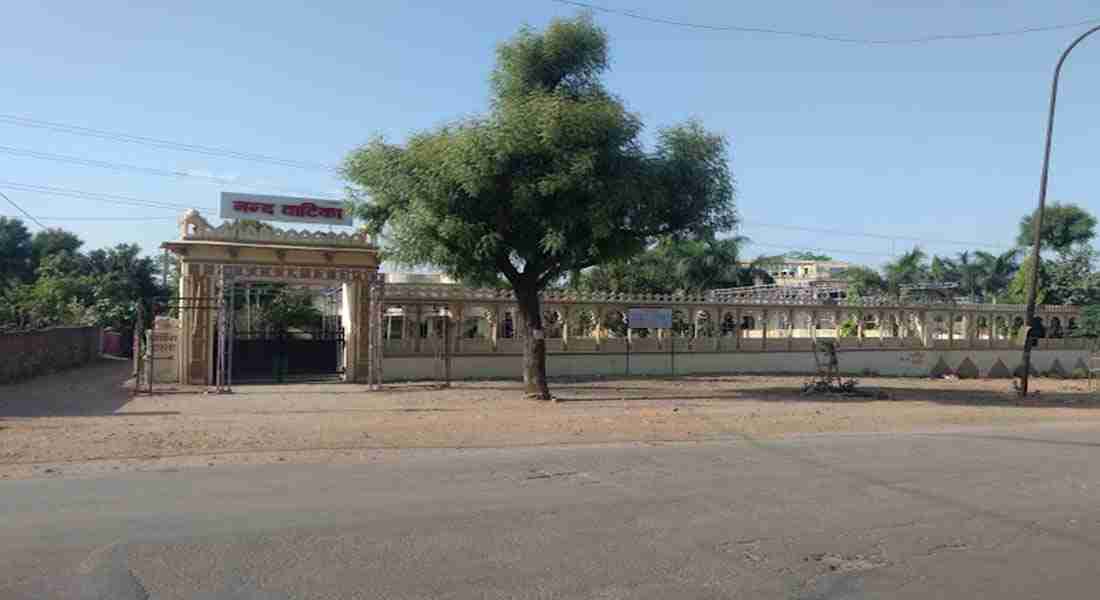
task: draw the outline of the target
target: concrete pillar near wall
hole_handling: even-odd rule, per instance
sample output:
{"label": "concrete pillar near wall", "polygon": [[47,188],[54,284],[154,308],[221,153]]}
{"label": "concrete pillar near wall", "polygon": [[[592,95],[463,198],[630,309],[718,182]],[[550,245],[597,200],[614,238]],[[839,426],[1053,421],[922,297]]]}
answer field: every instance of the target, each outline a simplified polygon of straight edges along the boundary
{"label": "concrete pillar near wall", "polygon": [[787,322],[786,333],[787,340],[786,343],[786,347],[788,351],[792,350],[795,326],[795,311],[792,309],[788,309],[786,313],[786,318]]}
{"label": "concrete pillar near wall", "polygon": [[461,353],[464,336],[464,329],[465,325],[464,321],[465,315],[465,305],[459,303],[453,308],[452,312],[454,320],[454,329],[453,344],[450,346],[455,354]]}
{"label": "concrete pillar near wall", "polygon": [[345,381],[349,383],[366,380],[365,374],[359,371],[365,357],[361,360],[359,354],[362,349],[361,338],[365,334],[362,328],[362,321],[358,318],[362,313],[360,304],[364,304],[363,291],[365,284],[359,282],[343,283],[342,290],[342,324],[345,330],[345,349],[344,353]]}
{"label": "concrete pillar near wall", "polygon": [[834,338],[839,342],[840,337],[840,332],[842,321],[842,313],[839,311],[835,311],[833,316],[834,334]]}
{"label": "concrete pillar near wall", "polygon": [[181,342],[183,346],[181,353],[186,364],[182,372],[185,383],[193,385],[206,385],[210,383],[209,376],[213,360],[213,332],[214,324],[212,315],[216,312],[211,308],[215,302],[211,277],[197,273],[201,265],[188,265],[188,273],[183,277],[186,294],[183,301],[186,308],[180,312],[184,314]]}
{"label": "concrete pillar near wall", "polygon": [[860,310],[855,313],[857,321],[857,344],[859,347],[863,347],[864,333],[864,323],[865,315]]}
{"label": "concrete pillar near wall", "polygon": [[956,315],[953,313],[948,313],[947,317],[948,321],[948,340],[949,344],[953,343],[954,339],[955,319]]}
{"label": "concrete pillar near wall", "polygon": [[568,306],[563,306],[560,311],[562,322],[561,330],[562,340],[562,348],[564,352],[568,350],[570,334],[570,328],[571,308]]}
{"label": "concrete pillar near wall", "polygon": [[491,348],[493,352],[499,351],[499,343],[500,335],[503,324],[503,309],[498,305],[493,305],[491,315],[490,332]]}
{"label": "concrete pillar near wall", "polygon": [[967,344],[967,348],[974,348],[977,335],[977,328],[976,313],[967,313],[965,316],[965,321]]}
{"label": "concrete pillar near wall", "polygon": [[918,331],[923,347],[929,347],[932,345],[932,334],[930,325],[931,319],[928,312],[923,310],[916,313],[918,320]]}
{"label": "concrete pillar near wall", "polygon": [[762,329],[761,330],[761,349],[766,351],[767,347],[767,339],[769,314],[769,310],[763,310],[761,314],[761,320],[760,320]]}
{"label": "concrete pillar near wall", "polygon": [[886,333],[886,314],[883,310],[876,313],[876,325],[878,332],[880,346],[884,346],[885,342],[884,338]]}
{"label": "concrete pillar near wall", "polygon": [[809,332],[811,341],[816,344],[818,322],[819,316],[817,311],[811,311],[810,314]]}
{"label": "concrete pillar near wall", "polygon": [[739,350],[741,346],[742,325],[743,315],[742,310],[738,309],[734,311],[735,320],[734,335],[734,349]]}

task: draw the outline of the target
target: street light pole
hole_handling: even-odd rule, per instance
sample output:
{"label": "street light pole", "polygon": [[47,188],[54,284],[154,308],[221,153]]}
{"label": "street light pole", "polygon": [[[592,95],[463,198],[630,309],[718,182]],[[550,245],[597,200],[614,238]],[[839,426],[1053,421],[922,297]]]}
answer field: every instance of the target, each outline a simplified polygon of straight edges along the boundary
{"label": "street light pole", "polygon": [[[1047,123],[1043,163],[1040,184],[1038,207],[1033,223],[1033,245],[1031,255],[1031,272],[1029,281],[1025,321],[1025,328],[1032,328],[1035,316],[1041,243],[1041,234],[1046,198],[1053,129],[1059,80],[1062,67],[1071,51],[1088,36],[1100,30],[1100,26],[1095,26],[1077,37],[1064,51],[1057,62],[1053,77]],[[1023,353],[1020,395],[1027,397],[1031,365],[1031,336],[1025,336]]]}

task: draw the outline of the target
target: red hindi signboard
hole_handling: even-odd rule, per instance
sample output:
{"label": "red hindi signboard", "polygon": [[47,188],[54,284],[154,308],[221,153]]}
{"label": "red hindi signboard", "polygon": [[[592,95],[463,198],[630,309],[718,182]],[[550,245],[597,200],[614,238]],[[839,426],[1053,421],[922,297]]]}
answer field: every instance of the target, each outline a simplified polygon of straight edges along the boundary
{"label": "red hindi signboard", "polygon": [[353,225],[353,217],[343,202],[310,198],[222,192],[220,205],[219,216],[224,219],[248,219],[334,225]]}

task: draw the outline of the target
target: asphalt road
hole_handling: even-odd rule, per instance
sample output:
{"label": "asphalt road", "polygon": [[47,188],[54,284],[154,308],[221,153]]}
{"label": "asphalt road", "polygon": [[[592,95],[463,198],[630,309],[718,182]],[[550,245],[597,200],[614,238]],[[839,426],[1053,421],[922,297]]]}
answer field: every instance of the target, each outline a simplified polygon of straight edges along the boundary
{"label": "asphalt road", "polygon": [[832,435],[773,441],[736,440],[696,445],[634,445],[463,451],[414,451],[382,454],[376,463],[357,465],[284,465],[130,474],[98,479],[49,479],[0,482],[0,598],[206,599],[365,598],[808,598],[1095,598],[1100,579],[1100,430],[1037,428],[1009,433],[993,431],[919,435]]}

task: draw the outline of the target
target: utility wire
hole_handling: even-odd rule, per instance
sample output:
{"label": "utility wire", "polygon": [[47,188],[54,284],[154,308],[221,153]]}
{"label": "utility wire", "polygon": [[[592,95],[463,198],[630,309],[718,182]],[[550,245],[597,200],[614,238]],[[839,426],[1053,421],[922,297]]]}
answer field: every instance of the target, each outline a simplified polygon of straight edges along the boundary
{"label": "utility wire", "polygon": [[230,185],[238,187],[261,189],[269,189],[283,193],[302,194],[317,197],[335,198],[336,194],[315,192],[296,189],[280,189],[269,186],[261,182],[240,181],[230,178],[183,171],[162,169],[70,156],[49,153],[0,145],[0,154],[93,167],[102,168],[117,171],[126,171],[175,178],[188,178],[206,181],[223,185]]}
{"label": "utility wire", "polygon": [[964,241],[944,239],[935,239],[851,231],[780,224],[763,223],[752,221],[742,221],[741,224],[746,226],[827,234],[842,236],[871,238],[892,241],[899,240],[930,244],[944,244],[971,247],[984,247],[1002,249],[1010,249],[1014,246],[999,244],[994,244],[972,241]]}
{"label": "utility wire", "polygon": [[[178,217],[164,217],[160,216],[140,217],[79,217],[57,216],[40,216],[40,220],[52,222],[90,222],[94,221],[101,222],[134,222],[157,221],[169,221],[174,220]],[[18,215],[0,215],[0,217],[19,218]]]}
{"label": "utility wire", "polygon": [[130,196],[85,191],[76,189],[18,183],[4,180],[0,180],[0,188],[9,189],[41,194],[90,200],[94,201],[121,205],[173,210],[174,211],[186,210],[190,208],[203,208],[207,210],[215,210],[210,207],[202,207],[159,201],[147,200]]}
{"label": "utility wire", "polygon": [[0,195],[10,204],[29,219],[36,224],[44,230],[48,228],[40,221],[29,213],[5,194],[0,191]]}
{"label": "utility wire", "polygon": [[1100,23],[1100,17],[1092,18],[1074,22],[997,31],[937,34],[906,38],[863,38],[840,34],[733,25],[710,24],[682,21],[669,18],[648,16],[631,10],[615,9],[574,0],[549,0],[554,3],[582,8],[593,11],[621,16],[647,22],[701,30],[749,33],[800,38],[840,43],[875,46],[900,45],[915,45],[946,41],[970,40],[1011,36],[1015,36],[1073,28]]}
{"label": "utility wire", "polygon": [[17,126],[42,129],[70,134],[128,143],[163,149],[176,150],[210,156],[223,157],[295,168],[333,173],[339,170],[337,166],[277,157],[261,154],[194,144],[189,144],[145,136],[134,135],[14,115],[0,114],[0,123]]}

